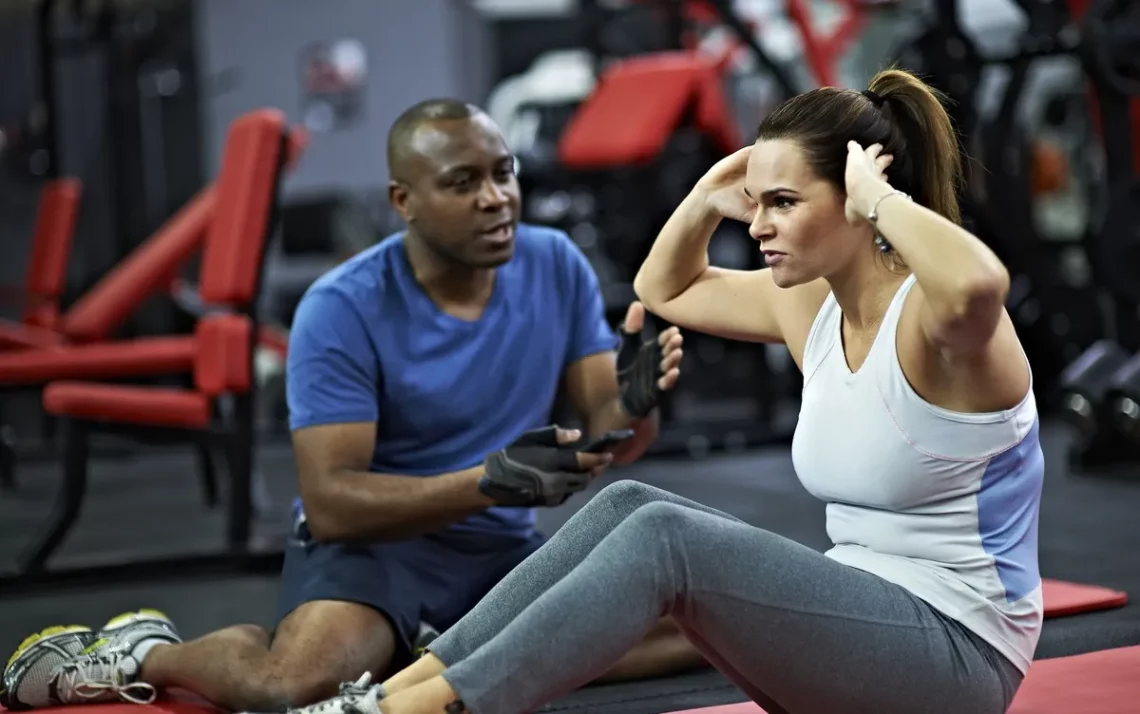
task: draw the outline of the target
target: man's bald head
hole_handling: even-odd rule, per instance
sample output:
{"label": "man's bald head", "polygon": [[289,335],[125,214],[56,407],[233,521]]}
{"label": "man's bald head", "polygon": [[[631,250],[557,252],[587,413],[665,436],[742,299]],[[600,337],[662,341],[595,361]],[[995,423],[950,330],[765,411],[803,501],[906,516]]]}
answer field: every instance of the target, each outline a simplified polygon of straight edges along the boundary
{"label": "man's bald head", "polygon": [[483,113],[479,107],[462,101],[444,98],[436,98],[423,101],[412,106],[401,114],[390,129],[387,142],[387,156],[389,176],[395,180],[408,180],[408,159],[417,152],[413,145],[416,132],[425,125],[440,121],[469,119]]}
{"label": "man's bald head", "polygon": [[493,267],[508,260],[513,250],[513,230],[520,217],[521,196],[512,155],[498,126],[486,113],[474,105],[450,99],[433,99],[418,103],[404,112],[394,123],[388,137],[389,199],[392,206],[409,227],[407,238],[421,243],[453,263],[475,268]]}

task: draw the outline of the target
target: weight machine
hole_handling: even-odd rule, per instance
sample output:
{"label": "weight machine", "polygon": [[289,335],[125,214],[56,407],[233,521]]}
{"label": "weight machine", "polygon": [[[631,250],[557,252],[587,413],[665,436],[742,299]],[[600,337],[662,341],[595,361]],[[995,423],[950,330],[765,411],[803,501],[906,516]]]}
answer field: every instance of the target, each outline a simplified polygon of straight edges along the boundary
{"label": "weight machine", "polygon": [[[962,138],[963,151],[981,161],[966,163],[967,187],[961,197],[964,222],[988,243],[1011,270],[1012,284],[1007,306],[1033,364],[1038,400],[1050,406],[1059,404],[1057,386],[1065,367],[1098,340],[1115,334],[1135,332],[1135,320],[1121,312],[1120,293],[1100,257],[1102,242],[1093,224],[1070,236],[1046,238],[1035,216],[1036,194],[1049,160],[1057,158],[1048,145],[1032,135],[1020,117],[1030,84],[1030,72],[1039,60],[1068,56],[1091,78],[1105,59],[1104,48],[1114,45],[1103,36],[1089,36],[1093,20],[1112,3],[1094,1],[1084,18],[1064,0],[1016,0],[1029,21],[1012,54],[985,57],[958,21],[958,0],[935,0],[933,16],[925,31],[900,53],[901,64],[920,71],[952,100],[948,107]],[[978,102],[985,69],[1003,68],[1007,78],[993,114],[983,116]],[[1107,104],[1113,117],[1128,117],[1111,99]],[[1086,107],[1098,94],[1095,83],[1081,103]],[[1120,139],[1104,140],[1115,154]],[[1083,106],[1080,112],[1093,125],[1092,115]],[[1091,212],[1096,202],[1085,195]],[[1090,128],[1087,145],[1095,143]],[[1054,174],[1064,169],[1049,165]]]}
{"label": "weight machine", "polygon": [[1108,204],[1103,221],[1090,239],[1098,275],[1117,300],[1119,328],[1113,339],[1099,340],[1066,368],[1061,385],[1063,410],[1069,422],[1076,427],[1078,438],[1070,455],[1073,465],[1084,469],[1109,468],[1127,463],[1133,470],[1140,459],[1140,314],[1140,3],[1123,0],[1098,0],[1076,9],[1083,11],[1080,56],[1092,89],[1105,157]]}

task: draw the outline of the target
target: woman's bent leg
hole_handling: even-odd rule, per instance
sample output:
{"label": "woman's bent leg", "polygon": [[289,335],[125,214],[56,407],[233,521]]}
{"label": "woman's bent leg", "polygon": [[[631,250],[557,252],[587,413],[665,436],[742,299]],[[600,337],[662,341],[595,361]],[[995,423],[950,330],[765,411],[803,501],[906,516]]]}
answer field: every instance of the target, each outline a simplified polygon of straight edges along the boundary
{"label": "woman's bent leg", "polygon": [[[434,641],[427,649],[446,665],[459,662],[497,634],[540,595],[570,572],[618,525],[641,507],[651,503],[664,502],[701,511],[720,518],[740,522],[731,516],[663,490],[630,480],[614,482],[602,490],[565,523],[546,543],[505,577],[463,618]],[[551,637],[559,623],[551,621],[542,625]]]}
{"label": "woman's bent leg", "polygon": [[473,714],[528,712],[596,677],[629,649],[662,614],[672,614],[707,657],[772,714],[814,714],[818,712],[938,714],[998,714],[1004,712],[1021,678],[1016,669],[987,646],[904,590],[775,534],[715,515],[668,503],[651,503],[624,520],[568,575],[548,589],[491,640],[442,675]]}

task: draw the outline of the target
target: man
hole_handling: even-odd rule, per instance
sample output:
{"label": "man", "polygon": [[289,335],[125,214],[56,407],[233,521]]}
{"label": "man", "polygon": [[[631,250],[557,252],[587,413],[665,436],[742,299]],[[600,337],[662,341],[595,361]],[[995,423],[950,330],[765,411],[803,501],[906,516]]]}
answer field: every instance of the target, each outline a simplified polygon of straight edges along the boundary
{"label": "man", "polygon": [[[635,303],[627,315],[619,368],[614,331],[606,324],[597,280],[585,258],[565,234],[519,223],[520,196],[512,157],[495,125],[481,110],[452,100],[433,100],[416,105],[398,119],[389,136],[390,200],[409,228],[346,262],[313,284],[297,310],[290,342],[287,391],[302,507],[287,549],[277,627],[273,635],[253,626],[231,627],[183,644],[173,624],[159,612],[143,611],[119,616],[95,634],[85,627],[53,628],[25,640],[5,670],[6,705],[14,709],[116,699],[145,702],[163,687],[180,687],[231,710],[276,711],[325,699],[366,671],[380,676],[410,659],[421,621],[443,631],[469,610],[496,582],[544,541],[534,530],[534,506],[560,504],[611,463],[629,463],[656,437],[655,402],[677,380],[681,338],[675,329],[640,347],[644,311]],[[665,621],[607,675],[610,680],[676,671],[703,661],[678,631]],[[583,421],[587,438],[630,427],[636,434],[611,453],[579,453],[580,433],[546,428],[560,386]]]}

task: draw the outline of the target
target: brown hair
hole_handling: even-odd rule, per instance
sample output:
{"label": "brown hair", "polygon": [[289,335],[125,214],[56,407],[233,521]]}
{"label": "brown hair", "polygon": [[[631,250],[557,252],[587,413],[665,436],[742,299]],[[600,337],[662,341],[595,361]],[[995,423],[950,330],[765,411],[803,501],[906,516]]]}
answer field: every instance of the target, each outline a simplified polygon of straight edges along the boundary
{"label": "brown hair", "polygon": [[786,139],[794,141],[801,146],[813,171],[843,193],[848,141],[857,141],[865,148],[876,143],[883,145],[883,152],[893,156],[893,161],[886,171],[891,186],[912,196],[914,200],[956,223],[961,223],[957,192],[962,182],[962,167],[957,136],[943,103],[944,96],[908,71],[887,68],[874,76],[866,92],[826,87],[803,93],[783,102],[764,119],[757,130],[757,140]]}

